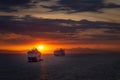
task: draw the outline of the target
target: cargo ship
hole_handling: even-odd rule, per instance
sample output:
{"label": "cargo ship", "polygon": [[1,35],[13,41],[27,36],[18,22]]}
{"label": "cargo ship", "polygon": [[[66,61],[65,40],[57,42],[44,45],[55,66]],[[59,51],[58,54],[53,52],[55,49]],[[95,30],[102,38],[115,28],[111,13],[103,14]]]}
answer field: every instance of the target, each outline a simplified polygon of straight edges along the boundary
{"label": "cargo ship", "polygon": [[33,49],[27,52],[28,63],[29,62],[35,62],[42,61],[41,56],[41,52],[39,51],[35,48],[33,48]]}
{"label": "cargo ship", "polygon": [[54,56],[65,56],[65,50],[61,48],[59,49],[54,51]]}

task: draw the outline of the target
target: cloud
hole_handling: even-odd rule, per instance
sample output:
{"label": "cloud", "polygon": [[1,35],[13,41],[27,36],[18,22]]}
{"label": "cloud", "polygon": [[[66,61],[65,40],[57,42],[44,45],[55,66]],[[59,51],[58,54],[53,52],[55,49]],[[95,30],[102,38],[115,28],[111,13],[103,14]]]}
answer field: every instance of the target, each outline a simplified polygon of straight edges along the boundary
{"label": "cloud", "polygon": [[[31,41],[34,41],[34,39],[32,37],[28,35],[16,34],[15,33],[5,33],[3,34],[3,33],[0,33],[0,42],[1,44],[8,43],[8,44],[25,44],[25,43],[31,43]],[[2,42],[2,43],[1,43]]]}
{"label": "cloud", "polygon": [[34,7],[43,7],[45,9],[49,9],[49,11],[65,11],[69,13],[74,12],[102,12],[101,9],[106,8],[120,8],[120,5],[113,2],[109,2],[102,0],[0,0],[0,11],[9,12],[14,12],[18,11],[22,9],[32,9]]}
{"label": "cloud", "polygon": [[59,0],[57,1],[58,5],[56,5],[48,6],[43,4],[42,6],[41,4],[42,7],[51,9],[51,11],[60,11],[75,12],[102,12],[100,10],[104,8],[120,8],[120,5],[119,4],[111,3],[105,3],[104,0]]}
{"label": "cloud", "polygon": [[10,12],[17,11],[18,11],[19,8],[29,8],[33,7],[35,3],[33,2],[35,1],[29,0],[0,0],[0,11]]}
{"label": "cloud", "polygon": [[[120,24],[118,23],[113,23],[98,21],[90,21],[86,20],[76,21],[72,20],[54,19],[49,19],[37,18],[29,16],[26,16],[22,18],[14,16],[0,16],[0,34],[1,34],[5,37],[1,37],[0,40],[4,41],[9,42],[16,40],[21,40],[21,41],[25,42],[36,39],[44,39],[53,40],[64,41],[62,42],[67,44],[71,43],[75,44],[82,43],[95,43],[97,42],[102,43],[106,43],[110,41],[116,40],[116,41],[120,40],[120,30]],[[29,36],[29,38],[27,37],[25,36]],[[18,42],[15,43],[19,43],[19,41]],[[11,37],[12,36],[14,37]]]}

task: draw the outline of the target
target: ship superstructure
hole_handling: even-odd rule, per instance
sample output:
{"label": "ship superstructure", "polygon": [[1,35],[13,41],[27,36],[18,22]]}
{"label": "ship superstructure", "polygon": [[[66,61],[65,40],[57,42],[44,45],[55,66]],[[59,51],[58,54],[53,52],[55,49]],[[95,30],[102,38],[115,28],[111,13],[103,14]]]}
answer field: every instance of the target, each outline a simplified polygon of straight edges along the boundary
{"label": "ship superstructure", "polygon": [[31,62],[36,62],[41,60],[41,52],[40,52],[35,48],[33,48],[33,49],[27,52],[28,61]]}
{"label": "ship superstructure", "polygon": [[57,56],[65,56],[65,52],[64,49],[60,48],[60,49],[54,51],[54,55]]}

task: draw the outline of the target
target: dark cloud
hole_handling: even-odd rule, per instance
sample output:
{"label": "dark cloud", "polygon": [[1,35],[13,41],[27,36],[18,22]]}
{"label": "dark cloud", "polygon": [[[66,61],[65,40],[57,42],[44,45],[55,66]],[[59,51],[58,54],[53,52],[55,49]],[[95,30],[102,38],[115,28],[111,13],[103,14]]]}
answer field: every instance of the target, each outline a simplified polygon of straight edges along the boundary
{"label": "dark cloud", "polygon": [[[56,19],[48,19],[36,18],[29,16],[23,17],[25,18],[20,18],[13,16],[0,16],[0,34],[12,34],[10,33],[19,34],[25,36],[29,36],[33,38],[44,38],[56,40],[64,40],[62,39],[68,40],[72,40],[76,41],[76,43],[80,42],[81,43],[86,41],[90,43],[97,41],[112,40],[120,40],[119,29],[120,31],[120,24],[116,23],[103,22],[97,21],[97,22],[85,20],[77,21],[70,20]],[[94,32],[91,35],[90,31],[88,34],[88,32],[90,29],[97,30],[95,31],[104,30],[100,33],[102,34],[98,34]],[[30,39],[26,39],[28,40],[21,39],[21,41],[25,41],[25,42]],[[6,41],[9,42],[13,41],[13,37],[12,39]],[[64,22],[64,25],[60,25],[63,24]],[[14,40],[16,40],[15,38]]]}
{"label": "dark cloud", "polygon": [[81,28],[84,28],[82,29],[87,28],[95,28],[100,29],[98,28],[103,28],[116,29],[120,29],[119,25],[120,25],[119,23],[106,22],[102,21],[90,21],[86,20],[82,20],[78,22],[81,24]]}
{"label": "dark cloud", "polygon": [[64,22],[68,22],[70,23],[71,21],[64,20],[50,19],[39,19],[31,17],[28,16],[21,19],[22,20],[17,20],[15,19],[20,19],[15,17],[9,16],[1,16],[1,20],[0,18],[1,23],[0,26],[2,27],[1,32],[7,31],[8,29],[8,33],[10,31],[19,32],[23,32],[23,31],[27,32],[31,31],[36,32],[55,32],[57,31],[64,32],[68,33],[66,32],[71,32],[75,30],[75,29],[76,28],[72,27],[69,29],[66,27],[59,25],[57,25]]}
{"label": "dark cloud", "polygon": [[59,0],[58,3],[60,5],[57,5],[53,6],[55,5],[51,6],[41,5],[42,7],[51,9],[51,11],[68,10],[66,11],[71,12],[86,12],[84,11],[91,12],[102,12],[98,10],[101,10],[99,9],[108,8],[120,8],[120,5],[119,5],[112,3],[104,3],[104,0]]}
{"label": "dark cloud", "polygon": [[34,6],[34,2],[31,1],[33,0],[0,0],[0,11],[4,11],[9,12],[17,11],[17,8],[15,7],[19,7],[22,8],[20,7],[25,8],[32,8],[30,7]]}
{"label": "dark cloud", "polygon": [[120,34],[120,29],[110,29],[112,30],[107,30],[104,32],[109,33],[116,34]]}
{"label": "dark cloud", "polygon": [[104,0],[61,0],[55,1],[59,4],[57,5],[54,4],[52,5],[51,0],[34,0],[36,1],[30,0],[0,0],[0,11],[1,11],[9,12],[18,11],[18,8],[24,8],[26,9],[34,7],[38,4],[36,3],[42,2],[46,2],[51,3],[51,5],[49,6],[45,4],[42,4],[40,5],[41,7],[50,9],[50,11],[55,11],[64,10],[68,12],[85,12],[83,11],[92,12],[90,11],[95,12],[101,12],[100,10],[103,8],[120,8],[120,5],[119,5],[112,3],[104,3]]}
{"label": "dark cloud", "polygon": [[15,39],[0,39],[0,41],[2,41],[3,43],[14,44],[12,43],[17,44],[24,44],[34,42],[34,39],[27,39],[21,38],[17,38]]}
{"label": "dark cloud", "polygon": [[117,35],[104,35],[92,34],[93,35],[88,35],[86,36],[91,36],[92,37],[91,40],[105,40],[103,41],[108,40],[120,40],[120,34],[119,36]]}

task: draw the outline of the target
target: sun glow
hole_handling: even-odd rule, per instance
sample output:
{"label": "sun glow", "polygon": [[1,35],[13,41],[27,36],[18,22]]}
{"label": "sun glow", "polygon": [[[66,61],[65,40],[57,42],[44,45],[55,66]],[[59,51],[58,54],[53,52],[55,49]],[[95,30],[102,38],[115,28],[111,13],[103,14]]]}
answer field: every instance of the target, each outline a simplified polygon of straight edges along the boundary
{"label": "sun glow", "polygon": [[45,48],[43,47],[45,46],[42,45],[38,46],[39,51],[40,50],[43,50]]}

